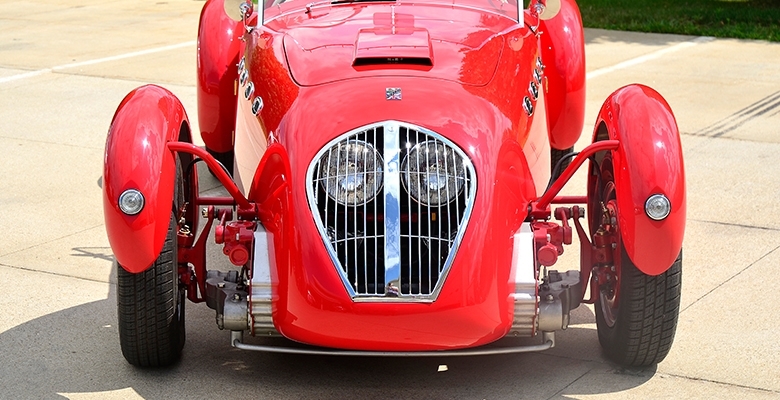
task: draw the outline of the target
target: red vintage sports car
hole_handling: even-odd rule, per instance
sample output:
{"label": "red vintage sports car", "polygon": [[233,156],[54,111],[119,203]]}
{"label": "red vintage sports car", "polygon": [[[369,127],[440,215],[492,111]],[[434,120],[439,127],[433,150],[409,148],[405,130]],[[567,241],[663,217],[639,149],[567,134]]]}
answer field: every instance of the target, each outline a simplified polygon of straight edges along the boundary
{"label": "red vintage sports car", "polygon": [[[185,339],[184,310],[185,301],[205,302],[216,311],[218,328],[229,330],[232,345],[241,349],[335,355],[440,356],[539,351],[554,347],[554,332],[567,328],[570,312],[582,303],[594,303],[599,340],[608,358],[630,367],[656,364],[666,356],[673,341],[680,305],[681,254],[686,212],[683,162],[677,124],[668,104],[655,90],[638,84],[620,88],[606,99],[595,123],[592,143],[577,154],[570,151],[582,132],[585,97],[584,41],[580,13],[574,0],[531,0],[528,9],[512,0],[268,0],[263,4],[233,0],[208,0],[202,10],[198,40],[198,119],[205,150],[192,144],[193,131],[180,101],[166,89],[148,84],[133,91],[120,103],[108,133],[103,181],[105,223],[118,268],[118,322],[122,352],[131,365],[163,366],[179,359]],[[202,196],[198,189],[197,162],[204,162],[230,196]],[[580,271],[559,271],[552,268],[575,233],[581,244]],[[236,269],[226,272],[207,269],[206,242],[212,235]],[[560,190],[586,161],[588,166],[586,196],[560,196]],[[307,345],[258,345],[244,342],[244,335],[281,336]],[[537,345],[483,346],[507,336],[538,337]]]}

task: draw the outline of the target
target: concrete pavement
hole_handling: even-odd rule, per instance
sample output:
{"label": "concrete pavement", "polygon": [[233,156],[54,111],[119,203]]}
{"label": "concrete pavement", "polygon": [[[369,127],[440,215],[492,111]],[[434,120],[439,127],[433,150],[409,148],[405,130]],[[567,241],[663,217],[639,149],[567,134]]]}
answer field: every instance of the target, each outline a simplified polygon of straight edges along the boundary
{"label": "concrete pavement", "polygon": [[[664,95],[676,113],[683,138],[688,186],[688,220],[685,243],[682,310],[675,342],[668,358],[654,369],[626,370],[607,362],[600,353],[592,308],[582,306],[574,312],[572,328],[557,335],[557,347],[545,353],[461,359],[381,359],[286,356],[238,351],[229,347],[227,334],[216,329],[212,312],[203,305],[186,304],[188,337],[182,362],[167,370],[138,370],[127,365],[119,351],[112,255],[105,236],[99,183],[105,134],[116,106],[130,89],[144,83],[159,83],[178,95],[195,121],[195,43],[198,15],[204,1],[182,0],[139,2],[127,0],[17,1],[0,3],[0,227],[6,236],[0,245],[0,398],[203,398],[248,396],[262,398],[344,398],[392,395],[401,398],[780,398],[780,335],[777,331],[780,277],[780,57],[780,43],[587,30],[588,94],[585,135],[576,148],[584,148],[601,102],[615,89],[632,81],[648,84]],[[576,265],[578,251],[572,246],[561,261],[572,269]],[[581,174],[566,189],[571,193],[584,193],[585,184]],[[215,188],[215,181],[204,175],[205,188]]]}

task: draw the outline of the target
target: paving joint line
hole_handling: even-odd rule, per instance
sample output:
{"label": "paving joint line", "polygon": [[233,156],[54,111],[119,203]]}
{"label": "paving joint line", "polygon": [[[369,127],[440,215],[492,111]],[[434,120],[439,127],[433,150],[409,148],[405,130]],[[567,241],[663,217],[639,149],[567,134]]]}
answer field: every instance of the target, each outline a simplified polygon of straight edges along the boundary
{"label": "paving joint line", "polygon": [[693,377],[684,375],[680,375],[671,373],[658,373],[661,375],[665,375],[671,377],[682,379],[702,382],[722,385],[732,387],[755,390],[775,394],[780,394],[780,391],[776,390],[756,387],[721,381],[703,378]]}
{"label": "paving joint line", "polygon": [[546,399],[548,400],[561,396],[564,391],[573,385],[584,377],[592,372],[595,368],[594,366],[575,379],[562,388],[551,396]]}
{"label": "paving joint line", "polygon": [[177,86],[189,88],[194,88],[196,83],[188,84],[183,84],[179,82],[160,80],[151,81],[147,79],[134,78],[130,77],[118,77],[103,75],[61,71],[54,71],[51,75],[59,75],[71,77],[79,77],[99,79],[104,79],[113,81],[130,82],[136,82],[144,85],[151,84]]}
{"label": "paving joint line", "polygon": [[679,311],[679,315],[682,315],[685,311],[693,306],[709,295],[749,269],[756,264],[766,258],[773,253],[779,250],[780,246],[778,246],[768,252],[739,271],[704,294],[684,308]]}
{"label": "paving joint line", "polygon": [[734,223],[715,221],[704,220],[696,219],[688,219],[688,221],[706,223],[725,226],[745,228],[750,229],[754,229],[772,231],[780,231],[780,228],[768,227],[763,226],[749,225]]}
{"label": "paving joint line", "polygon": [[103,226],[105,224],[100,224],[75,232],[40,243],[35,244],[31,246],[21,249],[9,252],[10,253],[0,254],[0,258],[15,254],[21,252],[35,248],[41,246],[55,242],[62,239],[77,235],[84,232]]}
{"label": "paving joint line", "polygon": [[103,146],[99,147],[83,146],[71,144],[63,143],[59,143],[47,141],[32,139],[15,137],[7,136],[0,135],[0,139],[17,140],[17,141],[37,143],[40,144],[46,144],[50,145],[71,147],[76,148],[82,149],[97,150],[103,151],[105,147]]}
{"label": "paving joint line", "polygon": [[[592,367],[584,374],[559,391],[554,395],[548,399],[558,396],[567,388],[586,375],[594,371],[599,366],[606,366],[619,375],[639,377],[646,377],[651,378],[657,376],[667,376],[676,378],[715,384],[746,389],[756,390],[775,394],[776,393],[780,394],[780,391],[776,390],[750,386],[704,378],[699,378],[685,375],[666,372],[659,372],[657,366],[653,372],[648,368],[633,368],[623,367],[605,359],[589,360],[556,354],[547,354],[541,352],[537,354],[560,359],[578,361],[587,363],[596,364],[596,366]],[[636,374],[629,374],[618,372],[622,370],[636,372]]]}
{"label": "paving joint line", "polygon": [[101,283],[106,284],[112,285],[113,283],[109,279],[105,280],[100,280],[71,275],[41,270],[31,268],[0,263],[0,267],[30,272],[40,273],[55,276],[76,279],[84,281]]}
{"label": "paving joint line", "polygon": [[[563,359],[583,362],[597,364],[593,367],[550,397],[549,396],[548,400],[561,395],[565,390],[588,374],[595,371],[598,366],[612,367],[609,372],[624,376],[652,379],[657,376],[667,376],[680,379],[683,379],[739,388],[756,390],[769,393],[780,393],[780,391],[776,390],[738,384],[731,382],[724,382],[712,379],[700,378],[679,374],[658,371],[658,365],[654,371],[648,368],[630,368],[617,365],[608,360],[586,360],[554,354],[550,354],[538,353],[549,357],[553,357]],[[636,373],[625,373],[622,371],[630,371]]]}

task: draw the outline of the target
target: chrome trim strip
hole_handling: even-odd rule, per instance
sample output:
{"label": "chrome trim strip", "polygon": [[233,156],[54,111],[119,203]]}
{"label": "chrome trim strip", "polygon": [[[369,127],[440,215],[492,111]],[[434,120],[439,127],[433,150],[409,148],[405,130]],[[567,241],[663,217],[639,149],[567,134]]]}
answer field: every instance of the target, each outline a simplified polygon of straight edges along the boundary
{"label": "chrome trim strip", "polygon": [[248,301],[249,326],[253,335],[278,336],[279,334],[274,325],[272,317],[272,305],[273,295],[270,268],[270,260],[273,243],[273,237],[258,221],[254,234],[254,243],[251,280],[249,288]]}
{"label": "chrome trim strip", "polygon": [[337,349],[323,349],[315,347],[309,348],[299,348],[276,346],[253,345],[242,343],[242,331],[231,331],[231,345],[242,350],[262,351],[275,353],[294,354],[340,356],[392,357],[442,357],[465,356],[493,355],[535,352],[547,350],[555,346],[554,335],[550,334],[543,337],[544,343],[536,345],[504,347],[490,347],[486,346],[468,349],[431,351],[421,351],[417,352],[411,351],[392,352],[374,351],[341,350]]}
{"label": "chrome trim strip", "polygon": [[535,335],[538,321],[538,289],[534,253],[534,235],[530,222],[526,222],[521,225],[520,231],[513,236],[513,250],[510,279],[510,284],[514,283],[515,291],[510,295],[514,302],[514,318],[509,334],[515,336],[530,337]]}
{"label": "chrome trim strip", "polygon": [[401,219],[400,190],[399,131],[399,124],[395,122],[386,122],[384,126],[384,149],[383,154],[384,162],[385,226],[385,297],[399,297],[401,293],[401,231],[400,227]]}

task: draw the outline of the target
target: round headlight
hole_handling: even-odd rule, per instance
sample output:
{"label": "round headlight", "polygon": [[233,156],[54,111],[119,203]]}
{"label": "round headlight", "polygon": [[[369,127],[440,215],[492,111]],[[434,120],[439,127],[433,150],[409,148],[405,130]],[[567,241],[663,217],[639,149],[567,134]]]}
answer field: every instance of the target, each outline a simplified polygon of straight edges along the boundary
{"label": "round headlight", "polygon": [[465,179],[464,159],[451,148],[440,142],[434,141],[423,141],[412,147],[404,159],[401,168],[406,189],[415,200],[424,205],[436,206],[450,203],[463,190]]}
{"label": "round headlight", "polygon": [[352,206],[361,205],[375,198],[383,184],[383,159],[371,144],[360,140],[348,140],[338,144],[325,153],[320,161],[318,175],[323,188],[329,197],[341,204]]}
{"label": "round headlight", "polygon": [[652,219],[658,221],[662,220],[669,216],[671,209],[671,204],[668,198],[661,194],[655,194],[648,198],[645,204],[645,210],[647,215]]}
{"label": "round headlight", "polygon": [[143,196],[141,192],[135,189],[128,189],[123,192],[119,197],[118,202],[119,207],[122,212],[128,215],[135,215],[141,212],[144,206],[145,201]]}

